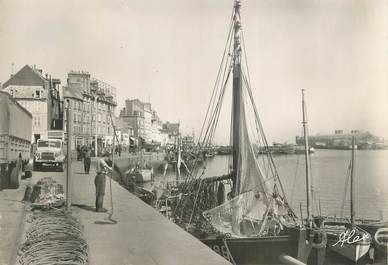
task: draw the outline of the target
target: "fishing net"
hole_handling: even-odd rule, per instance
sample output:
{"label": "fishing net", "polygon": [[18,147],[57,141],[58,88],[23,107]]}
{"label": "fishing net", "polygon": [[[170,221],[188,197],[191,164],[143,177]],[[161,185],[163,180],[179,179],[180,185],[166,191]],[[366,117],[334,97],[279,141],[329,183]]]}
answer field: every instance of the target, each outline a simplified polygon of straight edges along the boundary
{"label": "fishing net", "polygon": [[44,211],[34,211],[32,215],[27,219],[29,229],[26,231],[25,240],[21,246],[18,253],[19,255],[17,264],[22,265],[49,265],[58,264],[85,265],[89,264],[88,251],[88,246],[83,233],[83,226],[79,223],[77,219],[68,212],[61,210],[52,209]]}
{"label": "fishing net", "polygon": [[233,199],[210,210],[203,212],[203,215],[208,222],[219,232],[234,237],[265,236],[278,235],[284,227],[290,227],[298,224],[289,208],[279,196],[273,195],[269,200],[269,205],[267,205],[267,200],[265,194],[257,190],[253,190],[234,197]]}
{"label": "fishing net", "polygon": [[27,188],[23,200],[31,202],[31,207],[36,208],[47,209],[51,207],[62,207],[65,203],[65,199],[63,185],[58,183],[51,177],[44,177],[39,180],[33,187],[29,186]]}

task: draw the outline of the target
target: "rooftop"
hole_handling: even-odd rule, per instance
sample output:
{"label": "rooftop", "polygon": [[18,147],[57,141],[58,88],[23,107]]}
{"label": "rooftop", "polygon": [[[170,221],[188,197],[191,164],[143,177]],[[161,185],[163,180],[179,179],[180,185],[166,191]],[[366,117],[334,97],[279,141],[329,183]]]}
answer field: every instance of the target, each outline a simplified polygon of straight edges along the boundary
{"label": "rooftop", "polygon": [[83,96],[80,90],[75,87],[69,86],[68,87],[64,87],[64,98],[70,98],[77,99],[83,101]]}
{"label": "rooftop", "polygon": [[28,65],[26,65],[21,69],[14,75],[12,75],[10,79],[4,83],[3,87],[5,88],[11,85],[20,86],[44,86],[45,78],[42,74],[42,70],[41,69],[37,69]]}

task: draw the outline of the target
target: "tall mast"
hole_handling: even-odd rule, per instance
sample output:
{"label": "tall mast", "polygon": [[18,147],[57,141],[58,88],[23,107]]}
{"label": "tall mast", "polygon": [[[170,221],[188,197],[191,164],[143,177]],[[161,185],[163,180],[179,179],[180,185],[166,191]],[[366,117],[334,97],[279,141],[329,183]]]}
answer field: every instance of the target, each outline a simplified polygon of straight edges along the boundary
{"label": "tall mast", "polygon": [[240,181],[236,177],[239,164],[240,144],[239,145],[240,135],[240,114],[242,102],[242,89],[241,66],[241,35],[240,10],[241,4],[240,0],[236,0],[234,6],[234,15],[233,19],[234,21],[234,25],[233,66],[233,83],[232,120],[232,126],[233,158],[233,172],[234,176],[233,181],[233,194],[236,196],[239,192]]}
{"label": "tall mast", "polygon": [[181,135],[182,134],[178,133],[176,153],[176,179],[178,182],[180,178],[180,174],[181,160]]}
{"label": "tall mast", "polygon": [[351,163],[350,182],[350,207],[351,223],[352,227],[354,227],[354,223],[355,211],[354,207],[355,201],[355,192],[354,188],[355,188],[354,182],[354,178],[355,154],[355,137],[353,134],[352,139],[352,148]]}
{"label": "tall mast", "polygon": [[312,228],[311,204],[312,199],[311,184],[310,162],[309,150],[308,133],[308,127],[306,110],[306,106],[304,94],[304,89],[302,89],[302,103],[303,121],[302,123],[303,125],[304,140],[305,146],[305,156],[306,178],[306,185],[307,207],[307,223],[308,227]]}

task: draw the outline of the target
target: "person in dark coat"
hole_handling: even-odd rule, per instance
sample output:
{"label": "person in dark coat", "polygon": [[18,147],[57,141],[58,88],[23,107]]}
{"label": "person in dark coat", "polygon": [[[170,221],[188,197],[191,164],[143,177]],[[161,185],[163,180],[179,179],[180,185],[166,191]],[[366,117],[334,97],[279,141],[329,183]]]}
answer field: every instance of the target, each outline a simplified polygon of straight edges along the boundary
{"label": "person in dark coat", "polygon": [[97,160],[97,164],[96,169],[97,173],[94,182],[95,182],[96,192],[96,199],[95,204],[96,208],[96,212],[103,212],[107,211],[103,208],[103,203],[105,192],[106,179],[106,175],[108,171],[112,171],[112,168],[106,163],[110,161],[109,153],[105,153],[104,157],[101,158]]}
{"label": "person in dark coat", "polygon": [[81,148],[78,144],[77,146],[77,159],[78,161],[82,160]]}
{"label": "person in dark coat", "polygon": [[84,166],[85,174],[89,174],[91,161],[91,149],[89,148],[87,148],[84,153]]}

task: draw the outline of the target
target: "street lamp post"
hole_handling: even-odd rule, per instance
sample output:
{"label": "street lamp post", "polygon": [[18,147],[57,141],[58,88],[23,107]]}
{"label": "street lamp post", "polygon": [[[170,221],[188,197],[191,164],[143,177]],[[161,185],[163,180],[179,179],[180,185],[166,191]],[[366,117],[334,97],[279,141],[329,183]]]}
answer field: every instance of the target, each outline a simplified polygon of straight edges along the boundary
{"label": "street lamp post", "polygon": [[98,127],[97,118],[98,114],[97,103],[97,99],[98,97],[96,92],[94,99],[95,97],[95,156],[98,157],[98,153],[97,149],[98,145],[97,143],[98,137]]}
{"label": "street lamp post", "polygon": [[68,102],[68,106],[66,110],[66,114],[67,120],[66,124],[67,138],[67,147],[66,168],[66,206],[69,211],[71,207],[72,186],[71,177],[71,155],[72,135],[72,123],[73,113],[69,103]]}

